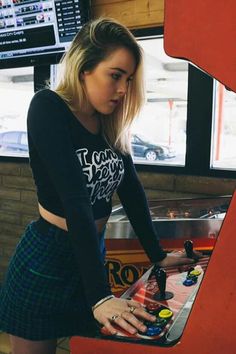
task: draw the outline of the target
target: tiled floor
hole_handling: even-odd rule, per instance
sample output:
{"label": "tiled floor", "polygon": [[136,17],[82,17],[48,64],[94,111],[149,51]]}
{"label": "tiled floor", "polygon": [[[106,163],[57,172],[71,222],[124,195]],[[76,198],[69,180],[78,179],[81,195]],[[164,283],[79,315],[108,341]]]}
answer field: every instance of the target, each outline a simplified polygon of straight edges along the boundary
{"label": "tiled floor", "polygon": [[[9,354],[11,353],[9,340],[8,335],[4,333],[0,333],[0,354]],[[70,353],[69,346],[69,339],[67,338],[61,338],[63,339],[59,339],[58,342],[56,354],[66,354]]]}

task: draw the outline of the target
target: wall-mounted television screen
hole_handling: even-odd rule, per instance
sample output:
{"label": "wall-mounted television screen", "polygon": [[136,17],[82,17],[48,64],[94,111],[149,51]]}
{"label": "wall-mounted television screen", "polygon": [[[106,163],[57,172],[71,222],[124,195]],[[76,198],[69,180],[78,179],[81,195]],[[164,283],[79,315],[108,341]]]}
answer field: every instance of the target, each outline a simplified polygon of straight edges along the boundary
{"label": "wall-mounted television screen", "polygon": [[38,0],[34,1],[30,0],[0,0],[0,68],[6,68],[26,66],[33,66],[45,64],[54,64],[58,62],[76,33],[78,32],[83,24],[88,21],[90,14],[90,0]]}

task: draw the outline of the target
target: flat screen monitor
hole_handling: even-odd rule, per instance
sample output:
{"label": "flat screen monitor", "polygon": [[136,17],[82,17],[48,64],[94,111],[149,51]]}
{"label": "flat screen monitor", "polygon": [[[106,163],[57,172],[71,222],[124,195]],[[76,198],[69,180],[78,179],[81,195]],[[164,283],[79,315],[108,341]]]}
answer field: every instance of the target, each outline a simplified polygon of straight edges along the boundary
{"label": "flat screen monitor", "polygon": [[75,35],[80,29],[83,24],[90,18],[90,0],[38,0],[34,1],[30,0],[0,0],[0,69],[25,66],[33,66],[45,64],[53,64],[58,63],[63,54],[66,50]]}

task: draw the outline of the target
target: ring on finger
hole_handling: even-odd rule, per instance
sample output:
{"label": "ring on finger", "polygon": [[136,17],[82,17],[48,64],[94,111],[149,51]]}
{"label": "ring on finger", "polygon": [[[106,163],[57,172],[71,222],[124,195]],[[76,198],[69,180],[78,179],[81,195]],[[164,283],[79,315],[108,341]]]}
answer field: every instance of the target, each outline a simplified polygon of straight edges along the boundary
{"label": "ring on finger", "polygon": [[131,306],[129,308],[129,312],[133,314],[136,308],[137,307]]}
{"label": "ring on finger", "polygon": [[116,314],[112,316],[111,319],[114,323],[115,321],[115,320],[119,318],[120,316],[117,314]]}

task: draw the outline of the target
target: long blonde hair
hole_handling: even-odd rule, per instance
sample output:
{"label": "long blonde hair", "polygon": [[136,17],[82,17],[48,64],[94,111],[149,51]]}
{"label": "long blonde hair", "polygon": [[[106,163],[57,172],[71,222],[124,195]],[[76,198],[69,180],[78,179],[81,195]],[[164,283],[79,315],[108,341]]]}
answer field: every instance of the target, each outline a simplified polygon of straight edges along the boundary
{"label": "long blonde hair", "polygon": [[88,105],[88,101],[81,77],[81,73],[92,70],[114,50],[123,46],[132,52],[136,62],[136,70],[133,79],[129,84],[129,87],[125,97],[120,104],[109,117],[100,114],[103,134],[105,138],[110,145],[123,153],[130,153],[129,129],[135,117],[139,112],[144,101],[143,78],[143,68],[142,51],[135,38],[127,28],[113,19],[107,18],[100,18],[90,21],[85,24],[74,38],[68,51],[61,60],[62,72],[59,82],[55,90],[64,100],[73,112],[77,111],[79,107]]}

